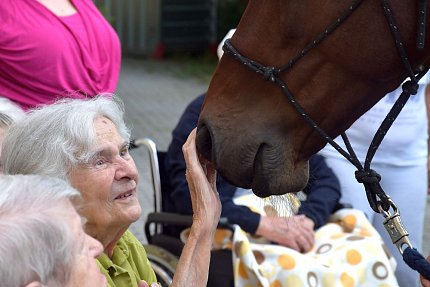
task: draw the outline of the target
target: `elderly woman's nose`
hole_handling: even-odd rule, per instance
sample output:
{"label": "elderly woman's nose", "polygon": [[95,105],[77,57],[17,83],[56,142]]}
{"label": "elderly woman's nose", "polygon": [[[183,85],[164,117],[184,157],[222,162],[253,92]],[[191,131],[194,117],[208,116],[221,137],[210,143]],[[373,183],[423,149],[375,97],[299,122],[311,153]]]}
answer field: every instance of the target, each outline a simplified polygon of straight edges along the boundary
{"label": "elderly woman's nose", "polygon": [[136,179],[138,176],[138,171],[133,159],[132,158],[126,159],[121,158],[116,164],[115,179],[118,180],[125,178]]}

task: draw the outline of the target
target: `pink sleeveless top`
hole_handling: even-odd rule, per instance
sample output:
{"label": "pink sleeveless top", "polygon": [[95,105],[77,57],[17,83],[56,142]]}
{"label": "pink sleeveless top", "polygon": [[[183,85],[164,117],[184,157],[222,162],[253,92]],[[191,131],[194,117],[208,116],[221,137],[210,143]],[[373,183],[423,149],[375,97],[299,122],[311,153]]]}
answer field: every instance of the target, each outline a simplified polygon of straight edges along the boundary
{"label": "pink sleeveless top", "polygon": [[72,15],[63,17],[57,16],[36,0],[0,0],[0,97],[6,97],[19,104],[22,108],[27,109],[42,104],[48,104],[61,97],[83,98],[95,96],[100,93],[111,93],[115,91],[119,76],[121,56],[119,40],[114,30],[98,11],[91,0],[71,0],[78,12]]}

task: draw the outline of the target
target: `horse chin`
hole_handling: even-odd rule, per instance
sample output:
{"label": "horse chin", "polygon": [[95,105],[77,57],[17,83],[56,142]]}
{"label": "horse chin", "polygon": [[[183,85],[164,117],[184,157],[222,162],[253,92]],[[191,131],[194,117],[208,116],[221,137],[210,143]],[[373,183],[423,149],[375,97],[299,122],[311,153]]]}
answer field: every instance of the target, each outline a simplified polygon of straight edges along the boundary
{"label": "horse chin", "polygon": [[284,150],[280,150],[278,145],[272,149],[267,144],[262,144],[258,149],[253,160],[243,160],[232,161],[225,165],[218,165],[219,173],[232,184],[244,188],[249,188],[258,196],[263,198],[274,195],[282,195],[288,193],[294,193],[303,189],[308,181],[309,175],[308,170],[309,170],[307,161],[297,163],[291,160],[292,155]]}
{"label": "horse chin", "polygon": [[264,179],[262,180],[256,179],[253,181],[252,188],[253,193],[259,197],[263,198],[268,197],[274,195],[282,195],[288,193],[295,193],[302,190],[305,187],[309,177],[301,177],[297,178],[286,185],[278,184],[274,184],[273,185],[274,181],[270,179]]}
{"label": "horse chin", "polygon": [[[307,184],[309,177],[308,166],[307,162],[305,163],[293,166],[292,162],[287,162],[276,167],[276,169],[260,167],[255,168],[252,183],[252,189],[255,194],[260,197],[267,197],[273,195],[282,195],[288,193],[293,193],[301,191]],[[261,164],[256,163],[256,167]],[[267,170],[271,170],[271,172],[267,172]]]}

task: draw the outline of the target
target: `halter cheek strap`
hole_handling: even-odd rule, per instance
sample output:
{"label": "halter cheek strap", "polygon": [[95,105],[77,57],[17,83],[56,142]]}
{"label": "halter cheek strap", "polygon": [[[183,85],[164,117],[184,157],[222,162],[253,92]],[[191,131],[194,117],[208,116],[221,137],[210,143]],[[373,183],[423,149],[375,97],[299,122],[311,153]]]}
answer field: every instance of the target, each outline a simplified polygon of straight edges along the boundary
{"label": "halter cheek strap", "polygon": [[[418,82],[427,72],[429,68],[420,67],[420,71],[415,74],[409,60],[394,16],[388,0],[380,0],[403,66],[410,79],[402,85],[402,92],[390,111],[378,129],[368,149],[364,165],[359,161],[345,133],[341,135],[347,150],[342,149],[334,140],[311,119],[302,107],[296,100],[286,83],[280,78],[280,74],[290,69],[311,50],[324,40],[346,20],[361,4],[363,0],[354,0],[345,12],[285,65],[279,68],[267,66],[250,59],[238,52],[229,39],[224,42],[223,50],[237,60],[252,70],[260,74],[267,80],[280,86],[293,107],[311,127],[343,156],[357,168],[355,175],[358,182],[363,183],[370,206],[375,212],[384,215],[384,226],[407,264],[426,278],[430,280],[430,265],[418,251],[413,247],[408,238],[408,233],[402,224],[397,206],[384,191],[380,184],[381,176],[375,171],[370,168],[371,162],[383,139],[411,95],[416,95],[419,86]],[[426,8],[426,0],[419,0],[417,48],[423,49],[425,40]]]}
{"label": "halter cheek strap", "polygon": [[425,40],[426,24],[426,16],[427,0],[419,0],[419,6],[418,21],[418,25],[417,44],[417,48],[420,49],[424,49]]}

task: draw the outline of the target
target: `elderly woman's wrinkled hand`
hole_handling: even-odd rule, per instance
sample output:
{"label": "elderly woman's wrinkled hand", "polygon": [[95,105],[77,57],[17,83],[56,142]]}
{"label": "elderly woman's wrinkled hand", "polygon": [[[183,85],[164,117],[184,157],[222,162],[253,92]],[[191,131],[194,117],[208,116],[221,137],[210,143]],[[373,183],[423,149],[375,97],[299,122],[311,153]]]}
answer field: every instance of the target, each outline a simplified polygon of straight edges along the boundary
{"label": "elderly woman's wrinkled hand", "polygon": [[197,224],[201,228],[214,232],[219,221],[221,210],[221,205],[216,187],[216,172],[212,164],[203,158],[198,156],[195,143],[196,133],[196,128],[190,134],[186,142],[183,147],[183,151],[187,167],[186,172],[186,177],[189,187],[191,196],[193,211],[193,224]]}
{"label": "elderly woman's wrinkled hand", "polygon": [[263,236],[271,241],[303,253],[308,252],[312,247],[315,240],[315,236],[313,228],[315,223],[304,215],[295,215],[291,217],[272,217],[262,216],[257,230],[257,234]]}

